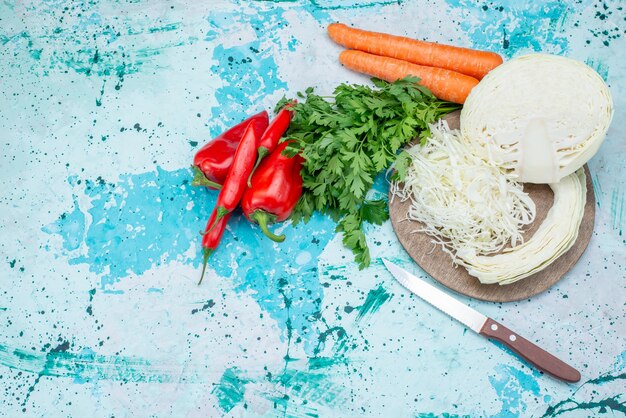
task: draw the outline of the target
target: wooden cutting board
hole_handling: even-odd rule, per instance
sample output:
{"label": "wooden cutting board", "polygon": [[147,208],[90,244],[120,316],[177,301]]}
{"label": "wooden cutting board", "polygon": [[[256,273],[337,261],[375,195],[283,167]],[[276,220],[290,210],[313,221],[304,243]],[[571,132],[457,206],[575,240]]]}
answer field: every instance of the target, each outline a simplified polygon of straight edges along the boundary
{"label": "wooden cutting board", "polygon": [[[455,267],[450,256],[437,245],[432,243],[432,238],[423,232],[413,232],[422,226],[419,222],[406,220],[406,215],[411,201],[402,202],[398,199],[390,199],[389,210],[393,228],[400,242],[414,261],[433,278],[454,291],[477,299],[498,302],[507,302],[525,299],[545,291],[562,278],[580,258],[589,243],[593,230],[595,214],[595,197],[589,169],[585,166],[587,192],[585,209],[577,240],[571,249],[556,260],[545,269],[533,275],[509,285],[481,284],[477,278],[469,275],[464,267]],[[524,189],[531,197],[535,203],[537,212],[535,220],[523,235],[526,240],[532,236],[546,216],[553,202],[553,192],[547,185],[525,184]],[[459,128],[460,112],[454,112],[444,118],[452,129]]]}

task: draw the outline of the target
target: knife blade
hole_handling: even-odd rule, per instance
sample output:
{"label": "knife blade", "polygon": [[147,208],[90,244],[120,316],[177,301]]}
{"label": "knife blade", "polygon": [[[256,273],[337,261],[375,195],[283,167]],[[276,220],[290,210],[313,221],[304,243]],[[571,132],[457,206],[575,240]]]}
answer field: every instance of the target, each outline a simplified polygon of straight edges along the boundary
{"label": "knife blade", "polygon": [[390,261],[383,259],[384,264],[398,282],[417,296],[463,324],[477,333],[491,339],[498,341],[506,346],[520,357],[540,370],[551,375],[556,378],[568,382],[578,382],[581,377],[580,373],[574,368],[496,321],[471,308],[439,289],[418,278]]}

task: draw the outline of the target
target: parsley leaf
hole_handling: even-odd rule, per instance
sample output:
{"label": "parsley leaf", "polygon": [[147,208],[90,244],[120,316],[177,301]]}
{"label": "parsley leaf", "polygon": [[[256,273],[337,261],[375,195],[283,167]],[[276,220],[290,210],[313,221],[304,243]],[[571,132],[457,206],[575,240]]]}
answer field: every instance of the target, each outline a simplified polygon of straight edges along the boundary
{"label": "parsley leaf", "polygon": [[389,219],[389,215],[386,200],[381,199],[379,200],[375,200],[373,201],[367,200],[361,205],[360,210],[360,215],[361,219],[368,222],[373,224],[380,225],[384,222]]}
{"label": "parsley leaf", "polygon": [[402,181],[406,178],[407,172],[411,162],[411,157],[409,153],[403,150],[398,156],[395,161],[393,165],[394,172],[391,178],[394,181]]}
{"label": "parsley leaf", "polygon": [[[386,200],[366,201],[366,196],[373,184],[375,176],[396,161],[399,150],[406,144],[417,137],[423,141],[429,136],[428,125],[447,113],[457,109],[459,105],[438,100],[425,88],[419,85],[417,77],[407,77],[393,83],[372,79],[374,87],[342,84],[336,88],[331,100],[315,94],[312,88],[307,88],[304,93],[296,94],[301,100],[293,106],[295,112],[289,128],[283,140],[292,141],[285,151],[288,156],[300,152],[304,159],[302,172],[303,182],[303,194],[292,214],[293,223],[309,220],[313,212],[317,211],[331,215],[338,223],[336,231],[343,233],[343,244],[352,250],[361,269],[370,264],[370,256],[363,228],[364,222],[380,225],[389,218]],[[402,152],[395,166],[395,176],[402,179],[408,166],[407,154]],[[275,108],[279,109],[293,99],[283,98]]]}

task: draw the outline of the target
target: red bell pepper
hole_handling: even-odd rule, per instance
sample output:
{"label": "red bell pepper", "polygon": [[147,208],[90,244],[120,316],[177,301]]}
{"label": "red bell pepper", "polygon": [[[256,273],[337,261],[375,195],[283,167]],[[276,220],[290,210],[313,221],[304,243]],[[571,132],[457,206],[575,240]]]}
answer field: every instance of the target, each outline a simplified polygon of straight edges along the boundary
{"label": "red bell pepper", "polygon": [[246,184],[254,165],[257,152],[257,146],[259,134],[254,123],[250,122],[247,127],[239,144],[236,150],[233,163],[230,169],[218,196],[217,202],[215,207],[216,215],[213,225],[209,227],[209,231],[225,216],[233,211],[239,203],[243,195],[246,188]]}
{"label": "red bell pepper", "polygon": [[251,221],[258,224],[265,235],[274,241],[281,242],[285,239],[284,235],[277,236],[268,230],[267,224],[286,220],[291,214],[302,194],[302,187],[303,181],[300,173],[304,159],[298,154],[292,157],[288,157],[282,154],[290,142],[283,142],[263,161],[252,177],[250,188],[246,189],[241,201],[241,205],[244,215]]}
{"label": "red bell pepper", "polygon": [[199,279],[198,285],[200,285],[203,279],[209,257],[216,249],[220,242],[230,216],[230,213],[218,221],[214,228],[208,230],[213,223],[214,223],[217,212],[214,210],[207,224],[207,232],[203,234],[202,244],[203,248],[203,266],[200,281]]}
{"label": "red bell pepper", "polygon": [[263,134],[259,142],[257,151],[258,156],[251,175],[248,181],[248,187],[251,187],[251,178],[261,161],[276,148],[280,139],[286,131],[289,125],[293,115],[293,110],[291,110],[291,105],[297,102],[294,101],[289,103],[282,108],[277,115],[271,122]]}
{"label": "red bell pepper", "polygon": [[204,146],[196,153],[193,163],[195,174],[193,185],[203,185],[215,189],[219,189],[225,180],[234,160],[234,155],[248,124],[252,123],[255,127],[257,132],[262,133],[267,129],[269,122],[269,118],[266,110],[254,115],[224,132],[212,140]]}

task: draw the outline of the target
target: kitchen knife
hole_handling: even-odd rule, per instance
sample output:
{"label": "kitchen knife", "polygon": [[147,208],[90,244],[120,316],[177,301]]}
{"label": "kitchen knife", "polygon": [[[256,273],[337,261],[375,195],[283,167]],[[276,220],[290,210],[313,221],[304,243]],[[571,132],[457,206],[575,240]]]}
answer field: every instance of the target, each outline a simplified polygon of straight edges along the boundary
{"label": "kitchen knife", "polygon": [[490,339],[494,339],[504,344],[522,358],[533,365],[538,369],[566,382],[578,382],[582,376],[577,370],[494,320],[467,306],[446,293],[420,279],[393,263],[383,259],[384,264],[396,279],[406,288],[424,300],[468,327],[474,331]]}

